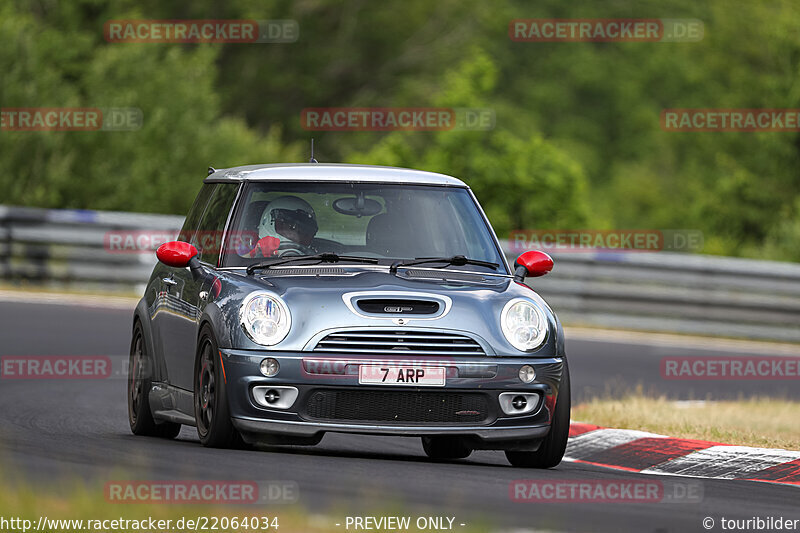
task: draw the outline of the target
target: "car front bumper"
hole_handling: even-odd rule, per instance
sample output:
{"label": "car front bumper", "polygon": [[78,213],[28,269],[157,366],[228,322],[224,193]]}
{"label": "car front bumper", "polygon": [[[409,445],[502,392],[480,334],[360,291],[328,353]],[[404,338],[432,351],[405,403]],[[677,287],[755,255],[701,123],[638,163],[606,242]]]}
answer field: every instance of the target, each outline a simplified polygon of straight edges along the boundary
{"label": "car front bumper", "polygon": [[[236,427],[249,442],[316,442],[327,432],[411,436],[451,435],[467,438],[474,449],[534,449],[548,432],[565,365],[562,357],[439,357],[407,359],[400,356],[358,356],[327,353],[232,350],[220,350],[231,418]],[[433,387],[402,385],[359,385],[358,367],[365,364],[440,367],[446,368],[445,386]],[[292,405],[284,409],[267,408],[255,400],[254,388],[271,386],[297,388],[297,396]],[[530,413],[511,415],[504,412],[499,401],[500,394],[508,392],[538,394],[538,404]],[[260,371],[260,362],[267,357],[277,359],[280,371],[274,377],[264,377]],[[537,376],[532,383],[523,383],[519,377],[519,368],[526,364],[534,367]],[[320,410],[321,402],[332,402]]]}

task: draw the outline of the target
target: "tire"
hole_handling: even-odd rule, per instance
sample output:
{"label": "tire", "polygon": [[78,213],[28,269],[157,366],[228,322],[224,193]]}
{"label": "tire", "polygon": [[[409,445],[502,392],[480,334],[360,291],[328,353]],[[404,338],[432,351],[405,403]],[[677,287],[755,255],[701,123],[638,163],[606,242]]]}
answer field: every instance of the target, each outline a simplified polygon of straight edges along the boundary
{"label": "tire", "polygon": [[210,327],[206,325],[201,329],[197,351],[194,376],[194,405],[196,425],[198,436],[203,446],[217,448],[241,448],[244,444],[238,432],[233,426],[231,421],[227,398],[227,393],[218,347]]}
{"label": "tire", "polygon": [[151,371],[154,366],[151,358],[147,353],[141,323],[137,320],[134,325],[129,361],[127,388],[127,397],[129,422],[132,433],[136,435],[154,436],[172,439],[179,435],[181,424],[170,422],[162,422],[158,423],[154,420],[150,407],[148,395],[151,388]]}
{"label": "tire", "polygon": [[432,437],[422,437],[422,443],[424,451],[429,458],[436,460],[447,460],[462,459],[468,457],[473,451],[466,443],[463,439],[456,437],[434,436]]}
{"label": "tire", "polygon": [[565,359],[564,374],[558,394],[556,407],[550,431],[540,444],[539,448],[535,451],[506,451],[505,454],[509,462],[515,467],[534,468],[551,468],[557,466],[561,461],[565,452],[569,433],[571,401],[570,392],[570,382],[568,366]]}

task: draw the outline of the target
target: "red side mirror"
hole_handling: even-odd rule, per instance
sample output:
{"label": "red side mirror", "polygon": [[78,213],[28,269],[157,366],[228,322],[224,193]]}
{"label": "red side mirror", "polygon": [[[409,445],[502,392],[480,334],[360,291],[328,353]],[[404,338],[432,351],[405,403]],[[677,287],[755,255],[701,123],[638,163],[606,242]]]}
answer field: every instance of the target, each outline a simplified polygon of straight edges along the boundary
{"label": "red side mirror", "polygon": [[188,266],[191,259],[198,255],[198,250],[191,244],[181,241],[172,241],[162,245],[157,249],[156,254],[159,261],[169,266],[177,268],[184,268]]}
{"label": "red side mirror", "polygon": [[536,250],[532,250],[526,252],[519,256],[515,263],[515,277],[518,281],[522,281],[526,276],[535,277],[543,276],[551,271],[554,265],[553,259],[547,253]]}

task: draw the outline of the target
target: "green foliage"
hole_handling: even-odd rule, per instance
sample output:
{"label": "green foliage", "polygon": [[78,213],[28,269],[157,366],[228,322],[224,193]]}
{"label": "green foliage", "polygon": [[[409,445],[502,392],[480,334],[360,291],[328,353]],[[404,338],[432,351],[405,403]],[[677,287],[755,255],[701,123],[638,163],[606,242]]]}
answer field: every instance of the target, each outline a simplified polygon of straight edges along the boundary
{"label": "green foliage", "polygon": [[[302,129],[299,113],[306,107],[487,107],[496,113],[496,127],[491,131],[393,132],[315,132],[318,160],[406,166],[454,174],[471,184],[500,235],[517,228],[609,228],[700,229],[705,235],[705,252],[799,260],[800,251],[800,139],[797,133],[687,133],[662,131],[659,116],[664,108],[799,108],[800,4],[791,0],[756,2],[661,0],[595,2],[440,0],[388,0],[384,2],[317,0],[252,0],[159,2],[155,0],[41,0],[30,3],[21,0],[0,2],[0,104],[4,107],[139,107],[144,113],[144,127],[134,132],[0,132],[0,203],[182,213],[188,208],[208,165],[222,167],[252,163],[307,161],[309,132]],[[105,43],[102,30],[107,19],[295,19],[300,24],[300,40],[291,44],[178,45]],[[703,41],[682,43],[516,43],[506,33],[512,18],[573,18],[696,18],[705,22]]]}
{"label": "green foliage", "polygon": [[282,142],[279,124],[261,134],[248,127],[241,118],[220,113],[220,99],[214,86],[217,75],[215,63],[220,49],[210,46],[183,47],[146,44],[109,45],[91,31],[69,29],[72,21],[66,20],[59,29],[7,5],[0,14],[0,67],[6,73],[0,81],[3,107],[134,107],[142,110],[144,118],[141,129],[133,131],[33,132],[0,131],[0,147],[2,203],[43,206],[186,213],[210,165],[221,167],[264,161],[298,160],[300,145]]}
{"label": "green foliage", "polygon": [[[504,130],[483,132],[451,130],[415,136],[405,132],[394,132],[386,136],[368,152],[348,156],[353,162],[366,163],[373,161],[387,162],[394,166],[412,167],[459,176],[469,183],[482,203],[496,231],[503,236],[512,230],[537,227],[550,228],[583,228],[588,218],[585,177],[580,166],[563,151],[537,133],[527,133],[522,138]],[[445,73],[440,95],[432,101],[435,107],[486,107],[487,97],[495,88],[498,73],[489,57],[480,50],[473,50],[468,60]]]}

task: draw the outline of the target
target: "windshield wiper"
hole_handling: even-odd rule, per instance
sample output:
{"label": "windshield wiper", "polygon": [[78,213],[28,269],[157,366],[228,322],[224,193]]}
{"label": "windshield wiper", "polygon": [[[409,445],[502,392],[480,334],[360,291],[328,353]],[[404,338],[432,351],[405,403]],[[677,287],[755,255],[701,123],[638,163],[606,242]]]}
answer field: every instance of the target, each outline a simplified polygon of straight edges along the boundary
{"label": "windshield wiper", "polygon": [[408,261],[398,261],[392,264],[390,268],[390,273],[396,274],[398,268],[431,263],[445,263],[444,267],[437,267],[442,268],[452,265],[454,266],[473,265],[480,266],[496,270],[499,266],[498,263],[469,259],[462,255],[458,255],[450,257],[430,258],[418,258]]}
{"label": "windshield wiper", "polygon": [[271,267],[290,263],[303,260],[310,261],[316,260],[320,263],[336,263],[342,261],[373,264],[377,264],[379,259],[359,256],[338,255],[334,253],[322,253],[313,255],[300,255],[287,257],[269,261],[265,261],[254,264],[247,267],[246,271],[248,275],[252,275],[255,270],[262,269],[267,269]]}

